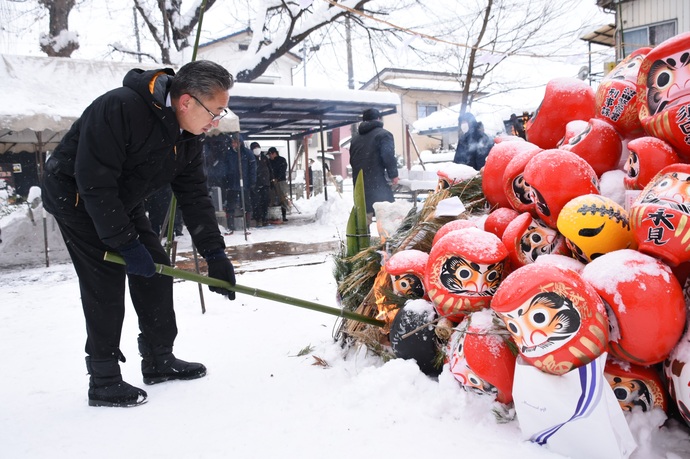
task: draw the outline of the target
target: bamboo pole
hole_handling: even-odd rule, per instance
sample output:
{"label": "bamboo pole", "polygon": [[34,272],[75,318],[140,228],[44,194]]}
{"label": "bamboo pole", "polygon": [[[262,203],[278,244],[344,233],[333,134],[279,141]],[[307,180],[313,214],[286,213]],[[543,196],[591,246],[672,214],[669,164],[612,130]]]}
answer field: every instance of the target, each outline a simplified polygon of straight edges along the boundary
{"label": "bamboo pole", "polygon": [[[305,300],[263,290],[237,284],[231,285],[229,282],[195,273],[173,268],[166,265],[155,263],[157,273],[172,277],[191,281],[211,286],[218,287],[253,296],[283,303],[316,311],[381,327],[385,326],[385,322],[378,320],[374,318],[349,311],[323,305]],[[104,260],[124,265],[124,259],[118,255],[111,252],[105,252],[104,256]]]}

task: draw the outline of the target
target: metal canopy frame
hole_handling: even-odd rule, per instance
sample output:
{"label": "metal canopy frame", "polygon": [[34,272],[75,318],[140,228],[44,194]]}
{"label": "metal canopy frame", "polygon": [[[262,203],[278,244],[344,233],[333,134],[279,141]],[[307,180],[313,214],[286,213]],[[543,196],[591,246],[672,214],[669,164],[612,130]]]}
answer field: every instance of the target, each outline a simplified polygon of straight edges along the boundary
{"label": "metal canopy frame", "polygon": [[362,113],[365,109],[372,108],[378,109],[382,116],[396,113],[399,97],[390,93],[382,93],[370,91],[334,91],[312,90],[291,87],[287,94],[275,95],[276,87],[272,85],[261,85],[255,84],[251,91],[234,92],[234,87],[230,94],[229,108],[240,118],[240,131],[244,139],[297,140],[312,134],[362,122]]}

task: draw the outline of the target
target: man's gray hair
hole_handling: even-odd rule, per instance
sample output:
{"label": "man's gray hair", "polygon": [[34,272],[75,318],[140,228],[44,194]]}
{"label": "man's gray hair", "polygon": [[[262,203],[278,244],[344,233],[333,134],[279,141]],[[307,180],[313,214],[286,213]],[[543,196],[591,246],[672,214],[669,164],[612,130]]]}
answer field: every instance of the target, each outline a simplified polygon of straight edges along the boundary
{"label": "man's gray hair", "polygon": [[174,77],[170,89],[171,97],[178,98],[186,93],[192,94],[198,97],[205,96],[212,97],[217,91],[222,90],[226,91],[232,88],[234,82],[233,78],[225,68],[220,65],[208,60],[201,60],[188,63],[181,67]]}

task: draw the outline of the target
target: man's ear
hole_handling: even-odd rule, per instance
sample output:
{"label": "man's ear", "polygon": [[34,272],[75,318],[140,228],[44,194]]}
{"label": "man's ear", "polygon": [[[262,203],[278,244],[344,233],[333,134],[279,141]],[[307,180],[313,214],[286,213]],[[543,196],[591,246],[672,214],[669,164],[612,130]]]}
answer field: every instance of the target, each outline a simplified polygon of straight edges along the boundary
{"label": "man's ear", "polygon": [[189,110],[189,106],[193,101],[192,97],[188,94],[182,94],[179,99],[178,106],[181,111],[185,112]]}

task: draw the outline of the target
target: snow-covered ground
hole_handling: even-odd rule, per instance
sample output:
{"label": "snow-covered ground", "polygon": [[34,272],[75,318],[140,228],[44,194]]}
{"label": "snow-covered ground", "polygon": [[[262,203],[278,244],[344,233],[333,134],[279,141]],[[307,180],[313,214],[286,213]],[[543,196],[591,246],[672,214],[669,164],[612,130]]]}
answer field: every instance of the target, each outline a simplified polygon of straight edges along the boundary
{"label": "snow-covered ground", "polygon": [[[344,458],[394,457],[399,458],[454,456],[497,459],[566,457],[524,440],[517,420],[498,424],[493,413],[494,403],[488,398],[464,391],[446,370],[437,380],[425,376],[412,361],[394,360],[385,363],[364,349],[344,349],[332,339],[337,317],[241,294],[232,303],[204,288],[206,314],[201,313],[198,285],[187,281],[174,284],[179,331],[175,352],[180,358],[204,362],[209,369],[208,376],[200,380],[142,386],[136,343],[136,315],[128,304],[121,346],[128,361],[121,366],[126,380],[147,390],[150,401],[134,409],[91,408],[87,404],[87,376],[84,364],[84,329],[77,279],[70,264],[54,262],[48,267],[38,266],[0,270],[0,355],[4,364],[0,384],[0,456],[10,458],[181,458]],[[302,214],[293,213],[288,224],[252,229],[246,240],[241,230],[226,238],[228,246],[271,241],[323,242],[341,239],[353,200],[349,190],[341,196],[330,190],[327,203],[322,196],[296,202]],[[238,275],[238,283],[336,307],[332,257],[326,253],[302,266],[297,255],[290,267],[249,270]],[[638,445],[632,459],[672,459],[690,457],[690,439],[687,430],[676,424],[662,427],[666,415],[658,411],[626,415]],[[3,240],[0,251],[14,247],[6,217],[0,219]],[[184,235],[180,240],[180,251],[189,243]]]}

